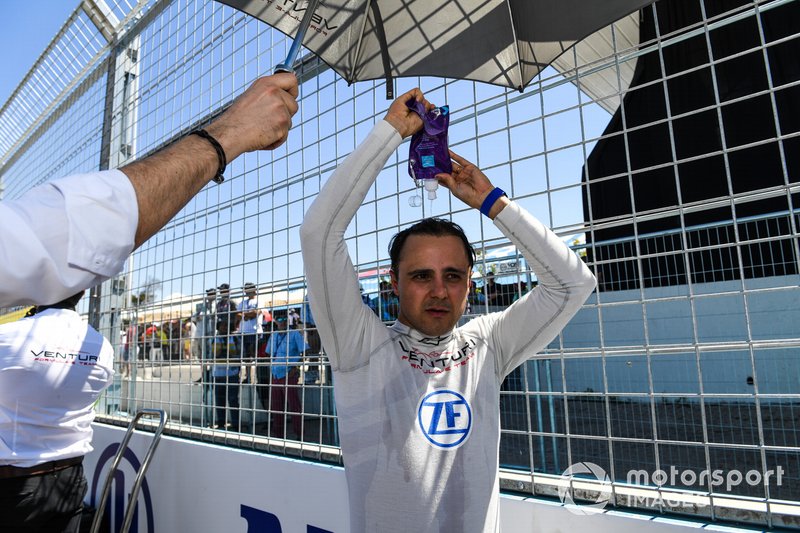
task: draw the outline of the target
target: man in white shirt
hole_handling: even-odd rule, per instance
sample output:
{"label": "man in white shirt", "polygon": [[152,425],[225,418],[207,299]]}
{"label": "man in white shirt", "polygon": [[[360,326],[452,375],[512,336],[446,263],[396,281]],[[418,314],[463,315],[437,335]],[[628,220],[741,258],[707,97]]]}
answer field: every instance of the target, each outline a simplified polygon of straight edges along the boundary
{"label": "man in white shirt", "polygon": [[[297,107],[298,86],[295,75],[283,73],[257,79],[228,109],[203,129],[195,131],[149,157],[119,169],[57,179],[29,191],[16,200],[0,202],[0,228],[4,228],[0,242],[0,307],[30,304],[50,304],[95,285],[120,271],[129,254],[163,227],[209,180],[222,181],[226,164],[245,152],[276,148],[285,142]],[[11,329],[6,332],[5,356],[0,362],[1,428],[0,463],[9,483],[28,485],[27,477],[18,475],[17,468],[33,468],[28,473],[37,482],[55,479],[48,473],[61,472],[58,484],[67,486],[59,503],[60,491],[52,491],[47,506],[35,499],[38,511],[33,511],[34,531],[62,531],[43,523],[48,506],[72,510],[74,499],[82,500],[85,484],[78,460],[90,449],[92,402],[82,403],[86,395],[96,397],[111,375],[111,362],[101,358],[101,338],[86,346],[62,344],[51,347],[45,331],[28,339],[30,332]],[[64,354],[69,358],[93,357],[95,373],[86,377],[90,382],[80,399],[64,406],[68,410],[66,425],[58,422],[63,413],[51,404],[61,355],[48,368],[50,353]],[[70,445],[21,459],[15,443],[35,442],[36,429],[44,423],[62,427],[55,439],[59,442],[75,439]],[[13,357],[28,357],[33,349],[21,344],[27,340],[42,341],[35,351],[47,359],[37,362],[35,373],[25,374]],[[18,390],[18,384],[40,380],[42,386]],[[77,327],[73,316],[68,323],[74,336]],[[71,521],[64,523],[68,531],[75,530]],[[2,527],[9,526],[4,512]],[[25,402],[15,401],[17,392]],[[28,431],[24,442],[19,434]],[[35,419],[40,415],[46,418],[43,422]],[[82,376],[76,372],[66,377]]]}
{"label": "man in white shirt", "polygon": [[226,111],[197,134],[190,134],[147,158],[130,164],[120,169],[73,176],[52,181],[32,189],[16,200],[0,202],[0,228],[4,229],[0,242],[0,307],[51,303],[95,285],[120,271],[129,254],[154,234],[184,206],[208,181],[221,179],[225,164],[245,152],[276,148],[286,140],[297,105],[297,78],[292,74],[282,73],[257,79]]}
{"label": "man in white shirt", "polygon": [[297,329],[299,324],[299,320],[300,316],[296,309],[292,308],[288,310],[288,325],[289,329]]}
{"label": "man in white shirt", "polygon": [[435,176],[459,200],[483,213],[520,249],[538,278],[539,285],[504,311],[475,318],[462,327],[455,327],[465,310],[475,253],[460,227],[447,220],[426,219],[397,234],[390,243],[392,289],[399,299],[398,319],[388,329],[361,299],[357,276],[344,239],[346,229],[384,165],[403,139],[422,129],[421,119],[405,105],[412,97],[432,108],[417,88],[394,100],[386,116],[329,179],[304,217],[301,240],[310,304],[333,371],[340,438],[349,492],[351,531],[356,532],[494,532],[499,530],[499,499],[500,385],[507,374],[548,345],[581,306],[596,285],[590,270],[557,236],[491,184],[478,168],[452,152],[453,173]]}
{"label": "man in white shirt", "polygon": [[238,309],[241,315],[241,320],[239,326],[239,331],[241,335],[242,359],[254,359],[256,356],[257,342],[257,336],[260,331],[260,325],[258,320],[259,312],[259,308],[257,298],[257,290],[256,285],[250,282],[246,282],[244,286],[245,297],[241,301]]}
{"label": "man in white shirt", "polygon": [[184,335],[187,337],[185,346],[187,347],[184,354],[185,359],[199,359],[201,351],[200,348],[200,340],[197,327],[193,319],[185,319],[184,326]]}
{"label": "man in white shirt", "polygon": [[0,510],[0,521],[3,531],[77,531],[87,485],[81,464],[84,455],[91,451],[93,405],[102,391],[113,381],[113,350],[109,342],[81,319],[74,309],[83,292],[59,303],[36,308],[33,316],[0,326]]}

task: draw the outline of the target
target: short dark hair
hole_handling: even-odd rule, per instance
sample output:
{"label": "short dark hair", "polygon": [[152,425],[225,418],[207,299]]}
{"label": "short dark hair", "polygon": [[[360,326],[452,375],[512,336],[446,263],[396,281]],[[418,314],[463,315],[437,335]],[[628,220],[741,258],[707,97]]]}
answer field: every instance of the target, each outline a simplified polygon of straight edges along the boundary
{"label": "short dark hair", "polygon": [[28,310],[25,317],[33,316],[47,309],[62,309],[75,310],[78,303],[85,294],[85,290],[81,290],[81,291],[58,302],[52,304],[35,306]]}
{"label": "short dark hair", "polygon": [[470,268],[474,266],[476,254],[474,249],[467,238],[461,226],[451,221],[440,218],[426,218],[394,235],[390,241],[389,246],[389,251],[391,262],[391,268],[396,274],[401,253],[407,239],[413,235],[425,235],[439,237],[454,236],[460,239],[464,247],[465,252],[468,259]]}

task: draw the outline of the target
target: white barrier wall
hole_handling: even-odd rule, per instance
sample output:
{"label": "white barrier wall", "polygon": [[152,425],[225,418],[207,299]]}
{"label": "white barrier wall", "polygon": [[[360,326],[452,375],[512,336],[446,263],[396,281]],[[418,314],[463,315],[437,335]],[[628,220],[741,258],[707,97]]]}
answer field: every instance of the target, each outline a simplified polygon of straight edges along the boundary
{"label": "white barrier wall", "polygon": [[[159,444],[142,486],[131,533],[182,532],[207,533],[345,533],[349,527],[346,481],[343,468],[165,436]],[[560,503],[506,495],[501,498],[501,522],[503,532],[555,533],[577,531],[590,531],[594,533],[681,533],[699,529],[734,531],[730,528],[615,512],[581,515],[571,513]],[[98,501],[114,455],[125,433],[123,428],[94,424],[94,451],[85,458],[84,466],[89,485],[86,502],[93,505]],[[112,487],[107,512],[116,531],[122,523],[124,508],[138,468],[152,441],[152,434],[137,433],[131,439],[128,451],[124,456]]]}

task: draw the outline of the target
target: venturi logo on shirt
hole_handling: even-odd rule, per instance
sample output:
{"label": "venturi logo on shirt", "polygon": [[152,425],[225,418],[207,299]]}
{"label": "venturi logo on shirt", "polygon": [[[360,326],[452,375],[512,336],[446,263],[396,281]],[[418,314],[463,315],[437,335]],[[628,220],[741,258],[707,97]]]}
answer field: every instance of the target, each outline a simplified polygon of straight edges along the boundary
{"label": "venturi logo on shirt", "polygon": [[475,347],[477,343],[474,339],[467,339],[457,351],[450,350],[425,352],[417,349],[412,346],[408,346],[401,340],[397,341],[403,353],[402,359],[408,361],[411,367],[421,371],[426,374],[441,374],[461,367],[467,364],[476,354]]}
{"label": "venturi logo on shirt", "polygon": [[31,349],[30,352],[36,362],[56,363],[89,366],[95,366],[98,362],[98,356],[87,352],[80,352],[74,353],[69,351],[53,350],[48,350],[44,349],[37,352]]}
{"label": "venturi logo on shirt", "polygon": [[429,443],[434,447],[448,449],[458,447],[466,441],[471,431],[472,421],[471,409],[467,401],[460,393],[446,389],[438,389],[423,396],[418,405],[417,421],[419,426]]}

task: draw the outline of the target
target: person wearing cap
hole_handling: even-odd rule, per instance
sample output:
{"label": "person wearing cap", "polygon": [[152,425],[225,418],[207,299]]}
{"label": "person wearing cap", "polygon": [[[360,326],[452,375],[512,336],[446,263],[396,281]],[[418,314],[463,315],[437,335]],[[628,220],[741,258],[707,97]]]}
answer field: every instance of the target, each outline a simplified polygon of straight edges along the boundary
{"label": "person wearing cap", "polygon": [[215,320],[218,331],[220,321],[226,321],[227,325],[227,332],[235,332],[238,325],[237,305],[230,299],[230,289],[229,284],[223,283],[218,288],[218,292],[219,298],[216,303],[215,310]]}
{"label": "person wearing cap", "polygon": [[113,382],[113,348],[103,336],[81,319],[75,308],[84,290],[53,305],[34,307],[28,317],[0,326],[0,511],[0,530],[11,532],[73,532],[78,530],[87,485],[82,466],[83,457],[91,451],[93,407],[100,393]]}
{"label": "person wearing cap", "polygon": [[254,283],[248,282],[244,285],[245,296],[241,301],[239,305],[240,316],[239,331],[241,335],[242,359],[252,359],[256,357],[257,343],[257,338],[260,331],[259,316],[259,308],[257,298],[257,289]]}
{"label": "person wearing cap", "polygon": [[50,181],[28,191],[20,197],[0,202],[0,228],[14,228],[0,235],[0,307],[34,304],[50,304],[95,285],[120,272],[129,254],[157,232],[210,181],[222,182],[226,165],[243,153],[259,150],[272,150],[286,142],[293,115],[297,112],[298,80],[292,73],[281,73],[259,78],[247,89],[217,118],[201,129],[194,131],[148,157],[117,169],[76,175]]}
{"label": "person wearing cap", "polygon": [[292,413],[292,430],[296,439],[300,439],[302,435],[302,411],[298,388],[299,366],[308,347],[303,338],[302,332],[288,328],[288,313],[273,314],[274,330],[266,344],[265,353],[270,359],[270,365],[271,375],[269,389],[269,398],[264,398],[262,386],[262,403],[271,414],[271,422],[270,435],[277,438],[290,438],[292,434],[286,434],[285,422],[287,413]]}

